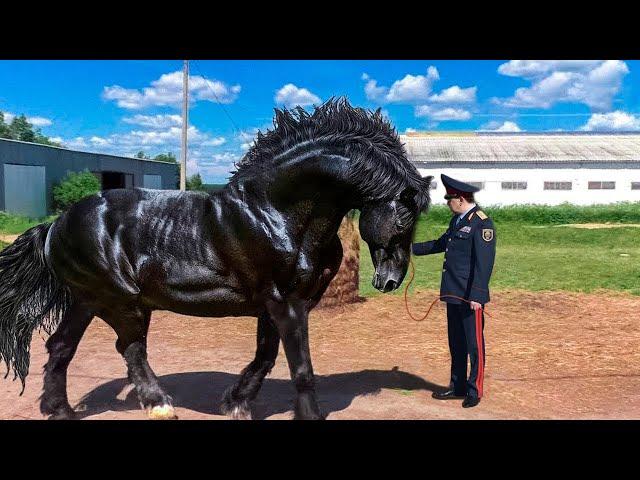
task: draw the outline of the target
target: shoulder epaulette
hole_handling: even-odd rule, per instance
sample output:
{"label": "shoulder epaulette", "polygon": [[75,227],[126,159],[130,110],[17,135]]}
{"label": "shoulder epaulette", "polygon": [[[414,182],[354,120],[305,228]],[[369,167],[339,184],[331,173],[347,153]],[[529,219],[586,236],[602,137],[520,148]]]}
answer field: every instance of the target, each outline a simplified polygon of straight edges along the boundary
{"label": "shoulder epaulette", "polygon": [[479,218],[483,220],[486,220],[488,217],[483,211],[479,210],[476,212]]}

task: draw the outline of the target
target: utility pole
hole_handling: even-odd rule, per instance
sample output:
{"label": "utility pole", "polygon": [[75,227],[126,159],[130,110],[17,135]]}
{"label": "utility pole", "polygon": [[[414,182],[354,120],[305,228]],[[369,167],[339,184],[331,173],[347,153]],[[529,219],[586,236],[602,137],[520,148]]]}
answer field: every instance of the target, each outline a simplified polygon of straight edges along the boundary
{"label": "utility pole", "polygon": [[183,100],[182,123],[182,138],[181,161],[180,186],[180,191],[186,191],[187,146],[188,116],[188,98],[189,94],[188,87],[188,83],[189,69],[188,60],[184,60],[183,73]]}

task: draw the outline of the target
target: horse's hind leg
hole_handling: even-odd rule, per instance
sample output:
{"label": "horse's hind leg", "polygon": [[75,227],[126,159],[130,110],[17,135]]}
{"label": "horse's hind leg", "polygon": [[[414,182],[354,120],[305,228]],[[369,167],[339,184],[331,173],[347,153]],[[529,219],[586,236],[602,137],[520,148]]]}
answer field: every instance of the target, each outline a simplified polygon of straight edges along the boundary
{"label": "horse's hind leg", "polygon": [[257,337],[257,347],[254,360],[241,372],[241,376],[237,383],[228,389],[225,393],[221,408],[223,413],[231,416],[236,419],[250,419],[251,415],[249,403],[256,397],[262,385],[263,380],[273,367],[278,354],[279,342],[279,333],[266,312],[258,318]]}
{"label": "horse's hind leg", "polygon": [[47,340],[46,347],[49,354],[49,358],[44,368],[43,392],[40,398],[40,410],[45,415],[50,415],[49,419],[70,419],[74,417],[74,412],[69,404],[67,394],[67,370],[82,337],[93,317],[93,313],[74,302],[65,314],[61,322],[54,334]]}
{"label": "horse's hind leg", "polygon": [[162,389],[156,376],[149,365],[147,355],[146,339],[149,327],[151,311],[136,307],[132,307],[125,310],[105,314],[101,317],[113,328],[118,336],[115,347],[125,360],[128,370],[128,377],[134,385],[142,407],[147,411],[150,418],[155,419],[170,419],[177,418],[169,396]]}

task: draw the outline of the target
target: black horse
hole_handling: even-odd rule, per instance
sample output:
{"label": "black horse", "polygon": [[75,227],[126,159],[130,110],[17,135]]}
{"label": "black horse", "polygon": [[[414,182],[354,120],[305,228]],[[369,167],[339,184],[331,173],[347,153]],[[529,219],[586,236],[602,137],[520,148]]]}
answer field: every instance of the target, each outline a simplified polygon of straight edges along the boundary
{"label": "black horse", "polygon": [[379,113],[352,107],[345,99],[331,100],[308,113],[303,108],[275,110],[274,129],[257,135],[255,143],[239,163],[226,188],[213,194],[146,190],[112,190],[86,198],[73,206],[51,224],[42,224],[27,231],[0,254],[0,355],[24,385],[29,366],[29,348],[33,329],[41,327],[52,334],[46,343],[49,359],[45,366],[41,411],[52,418],[73,418],[74,412],[67,399],[66,376],[68,366],[85,331],[94,316],[102,318],[117,334],[116,348],[123,357],[142,406],[152,418],[175,418],[170,396],[164,392],[147,361],[146,340],[152,310],[168,310],[182,314],[208,317],[257,316],[257,349],[254,360],[243,370],[237,383],[224,394],[223,411],[235,418],[250,418],[249,402],[256,396],[266,375],[273,368],[281,339],[297,392],[294,417],[302,419],[323,419],[317,404],[308,338],[308,314],[322,296],[341,264],[342,248],[337,232],[342,219],[350,209],[360,209],[360,234],[368,244],[375,269],[373,286],[384,293],[399,287],[406,273],[415,226],[420,213],[428,208],[430,177],[423,178],[409,161],[393,127]]}

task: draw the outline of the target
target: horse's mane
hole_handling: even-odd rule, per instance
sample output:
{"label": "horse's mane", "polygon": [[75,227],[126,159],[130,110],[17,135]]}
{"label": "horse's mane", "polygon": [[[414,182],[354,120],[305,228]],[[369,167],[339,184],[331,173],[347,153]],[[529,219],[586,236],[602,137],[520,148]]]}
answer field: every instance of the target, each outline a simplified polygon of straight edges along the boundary
{"label": "horse's mane", "polygon": [[404,147],[391,123],[382,116],[380,109],[373,111],[351,106],[345,98],[331,99],[315,108],[312,114],[302,108],[275,110],[274,128],[265,133],[259,132],[253,145],[236,165],[230,183],[278,165],[278,157],[294,149],[303,153],[307,150],[317,149],[319,144],[326,147],[343,148],[350,161],[349,176],[358,185],[365,201],[391,199],[409,185],[417,190],[415,201],[421,211],[429,206],[429,185],[422,178],[415,167],[408,161]]}

